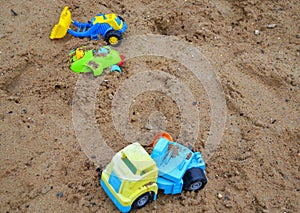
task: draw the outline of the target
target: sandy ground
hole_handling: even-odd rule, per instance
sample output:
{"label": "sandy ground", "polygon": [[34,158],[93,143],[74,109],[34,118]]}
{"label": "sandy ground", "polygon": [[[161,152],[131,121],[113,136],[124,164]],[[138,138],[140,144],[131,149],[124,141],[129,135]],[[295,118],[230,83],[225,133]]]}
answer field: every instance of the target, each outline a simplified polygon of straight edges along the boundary
{"label": "sandy ground", "polygon": [[[49,39],[50,32],[64,6],[69,4],[73,17],[80,21],[88,21],[94,14],[113,12],[123,16],[130,27],[124,36],[141,35],[149,33],[175,36],[195,46],[201,46],[202,53],[208,58],[213,66],[225,92],[227,108],[227,120],[221,145],[208,163],[207,168],[208,183],[205,189],[196,194],[187,192],[174,196],[159,194],[157,201],[146,206],[139,212],[300,212],[299,200],[300,118],[299,109],[300,69],[300,4],[298,0],[264,1],[254,0],[148,1],[82,1],[70,1],[20,0],[18,1],[1,1],[0,17],[0,98],[0,117],[1,121],[0,140],[0,212],[117,212],[116,208],[100,187],[96,167],[81,149],[75,134],[72,118],[72,107],[73,91],[79,75],[69,70],[68,53],[72,48],[84,45],[100,45],[102,41],[91,41],[87,39],[78,39],[68,35],[64,39],[53,41]],[[164,59],[151,58],[144,60],[133,60],[126,62],[123,74],[113,73],[106,76],[109,83],[100,87],[97,95],[96,112],[97,123],[106,140],[116,152],[131,142],[124,141],[114,128],[110,114],[112,101],[111,97],[124,80],[134,74],[134,69],[139,63],[150,69],[164,70],[176,75],[176,64]],[[132,123],[138,129],[143,129],[150,112],[155,109],[165,114],[168,122],[166,128],[176,139],[180,122],[177,109],[174,103],[162,94],[150,92],[137,98],[132,110]],[[200,136],[195,143],[195,148],[199,150],[204,147],[210,123],[209,116],[209,105],[202,86],[191,76],[190,72],[183,72],[182,78],[192,90],[201,109]],[[259,34],[255,36],[254,30],[259,30]]]}

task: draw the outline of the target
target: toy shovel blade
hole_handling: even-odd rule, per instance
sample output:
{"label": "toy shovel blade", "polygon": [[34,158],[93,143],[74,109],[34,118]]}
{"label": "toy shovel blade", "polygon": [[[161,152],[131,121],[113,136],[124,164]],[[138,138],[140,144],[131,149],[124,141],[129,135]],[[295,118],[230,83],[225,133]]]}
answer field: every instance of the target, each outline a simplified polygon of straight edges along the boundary
{"label": "toy shovel blade", "polygon": [[58,24],[55,25],[52,30],[50,35],[50,39],[55,39],[62,38],[66,35],[72,21],[71,14],[70,10],[69,9],[66,5],[61,13],[60,18]]}

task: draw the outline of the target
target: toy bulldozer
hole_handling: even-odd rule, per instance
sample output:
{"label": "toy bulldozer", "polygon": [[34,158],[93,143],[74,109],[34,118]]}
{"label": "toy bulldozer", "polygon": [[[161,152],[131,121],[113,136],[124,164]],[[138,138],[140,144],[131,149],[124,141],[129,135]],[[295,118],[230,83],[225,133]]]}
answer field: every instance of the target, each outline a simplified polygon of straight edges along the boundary
{"label": "toy bulldozer", "polygon": [[[108,44],[114,45],[118,45],[120,40],[122,39],[122,34],[127,30],[127,25],[122,17],[118,16],[115,14],[99,14],[93,18],[89,21],[85,23],[78,22],[72,19],[71,13],[68,6],[66,6],[61,13],[59,21],[53,28],[50,35],[50,39],[57,39],[62,38],[68,33],[76,37],[82,38],[89,37],[93,40],[99,40],[99,33]],[[70,29],[71,23],[76,30]]]}

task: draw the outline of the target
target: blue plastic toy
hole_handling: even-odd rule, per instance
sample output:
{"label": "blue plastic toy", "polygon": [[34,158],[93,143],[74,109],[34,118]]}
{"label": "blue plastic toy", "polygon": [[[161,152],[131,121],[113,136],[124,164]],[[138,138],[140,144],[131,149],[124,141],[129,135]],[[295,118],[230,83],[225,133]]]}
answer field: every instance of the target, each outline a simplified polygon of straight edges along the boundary
{"label": "blue plastic toy", "polygon": [[[83,23],[72,20],[71,13],[67,5],[61,13],[59,22],[53,28],[50,35],[50,38],[53,39],[63,38],[67,33],[67,32],[72,35],[80,38],[89,37],[93,40],[99,40],[99,33],[108,44],[114,45],[118,45],[120,40],[122,39],[122,35],[127,29],[127,25],[123,18],[114,14],[99,14],[86,23]],[[69,27],[73,23],[74,30]]]}
{"label": "blue plastic toy", "polygon": [[202,158],[201,154],[198,152],[194,152],[186,147],[178,143],[170,141],[162,136],[158,140],[151,154],[151,158],[155,161],[159,171],[157,180],[158,188],[164,190],[164,194],[176,194],[181,193],[183,189],[186,190],[196,191],[202,189],[206,185],[207,181],[205,174],[205,163]]}

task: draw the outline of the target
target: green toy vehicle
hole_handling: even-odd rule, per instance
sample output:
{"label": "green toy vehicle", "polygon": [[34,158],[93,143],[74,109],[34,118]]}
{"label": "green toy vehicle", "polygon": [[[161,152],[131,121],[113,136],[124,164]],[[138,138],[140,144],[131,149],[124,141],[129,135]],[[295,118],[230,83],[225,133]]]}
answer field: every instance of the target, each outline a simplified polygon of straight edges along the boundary
{"label": "green toy vehicle", "polygon": [[78,48],[75,50],[71,51],[71,54],[75,52],[75,54],[72,58],[71,61],[73,62],[70,67],[72,71],[76,72],[77,73],[82,73],[93,72],[94,76],[98,76],[101,75],[104,69],[110,67],[112,72],[117,71],[121,73],[122,71],[120,67],[121,66],[123,65],[124,61],[124,56],[119,54],[119,52],[110,48],[109,46],[104,46],[106,47],[100,47],[98,51],[94,50],[90,50],[86,51],[82,48]]}

